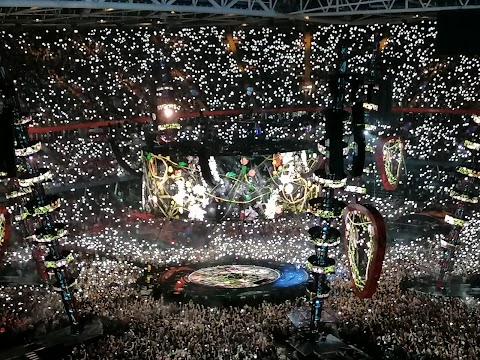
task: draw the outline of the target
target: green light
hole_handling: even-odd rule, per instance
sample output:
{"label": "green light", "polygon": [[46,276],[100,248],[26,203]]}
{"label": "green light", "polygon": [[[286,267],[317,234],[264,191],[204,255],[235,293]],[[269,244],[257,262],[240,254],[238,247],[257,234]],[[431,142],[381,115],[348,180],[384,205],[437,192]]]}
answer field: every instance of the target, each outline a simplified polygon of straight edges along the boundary
{"label": "green light", "polygon": [[179,162],[178,165],[182,167],[185,167],[187,164],[186,163],[182,161],[183,162]]}

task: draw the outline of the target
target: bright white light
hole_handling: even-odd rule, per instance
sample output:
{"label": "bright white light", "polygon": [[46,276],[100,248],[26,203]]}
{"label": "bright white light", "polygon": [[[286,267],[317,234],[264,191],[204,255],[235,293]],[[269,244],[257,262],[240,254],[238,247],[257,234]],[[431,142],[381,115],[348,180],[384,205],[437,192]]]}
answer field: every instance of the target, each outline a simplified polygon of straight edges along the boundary
{"label": "bright white light", "polygon": [[166,118],[172,118],[174,116],[175,112],[175,110],[170,108],[167,108],[163,110],[163,113]]}
{"label": "bright white light", "polygon": [[288,195],[292,194],[292,193],[294,189],[293,185],[290,183],[289,183],[285,185],[284,188],[285,193]]}

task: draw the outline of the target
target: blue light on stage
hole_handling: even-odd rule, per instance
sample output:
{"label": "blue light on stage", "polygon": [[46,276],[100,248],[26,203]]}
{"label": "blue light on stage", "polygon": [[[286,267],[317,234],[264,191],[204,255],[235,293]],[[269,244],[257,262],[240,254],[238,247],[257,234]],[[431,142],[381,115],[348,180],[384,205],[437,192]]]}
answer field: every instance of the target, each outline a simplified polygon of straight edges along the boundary
{"label": "blue light on stage", "polygon": [[301,285],[305,283],[308,279],[308,273],[303,269],[294,265],[290,264],[286,264],[280,269],[281,275],[273,284],[274,287],[284,288]]}

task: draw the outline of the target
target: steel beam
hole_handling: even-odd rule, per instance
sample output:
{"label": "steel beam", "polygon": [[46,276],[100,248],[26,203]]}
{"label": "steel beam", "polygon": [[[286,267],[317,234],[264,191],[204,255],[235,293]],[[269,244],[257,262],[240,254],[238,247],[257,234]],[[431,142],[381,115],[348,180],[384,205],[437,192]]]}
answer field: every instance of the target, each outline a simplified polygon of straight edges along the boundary
{"label": "steel beam", "polygon": [[254,25],[265,25],[269,19],[307,21],[314,23],[337,24],[343,23],[356,24],[381,23],[389,22],[398,23],[404,20],[410,20],[420,16],[434,18],[439,11],[480,8],[480,0],[274,0],[0,0],[0,26],[5,26],[18,24],[35,26],[78,25],[94,25],[98,23],[104,26],[120,24],[131,26],[166,24],[173,26],[238,25],[250,22]]}
{"label": "steel beam", "polygon": [[326,16],[326,14],[357,15],[377,13],[420,12],[435,12],[447,10],[471,9],[480,7],[480,0],[298,0],[297,11],[285,12],[279,10],[278,0],[118,0],[114,1],[104,0],[0,0],[0,8],[29,8],[34,11],[40,8],[61,9],[92,9],[114,11],[130,10],[139,11],[184,12],[228,14],[250,16],[271,17],[293,15]]}
{"label": "steel beam", "polygon": [[260,17],[270,17],[285,16],[274,11],[275,1],[259,0],[232,0],[228,1],[218,0],[118,0],[114,2],[103,0],[92,1],[86,0],[0,0],[0,7],[5,8],[29,8],[33,10],[41,8],[58,9],[78,9],[105,10],[110,12],[132,10],[136,11],[169,12],[209,14],[227,14]]}
{"label": "steel beam", "polygon": [[289,13],[292,15],[301,15],[311,17],[366,15],[393,14],[405,14],[436,13],[440,11],[476,9],[480,8],[480,0],[299,0],[299,10]]}

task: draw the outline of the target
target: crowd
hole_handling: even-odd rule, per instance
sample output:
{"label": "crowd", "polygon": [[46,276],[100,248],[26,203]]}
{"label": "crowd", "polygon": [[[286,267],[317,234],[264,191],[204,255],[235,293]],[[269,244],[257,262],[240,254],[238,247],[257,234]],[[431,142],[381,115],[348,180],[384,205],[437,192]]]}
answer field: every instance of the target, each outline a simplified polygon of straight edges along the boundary
{"label": "crowd", "polygon": [[6,53],[7,66],[11,68],[23,103],[34,115],[37,123],[43,125],[92,120],[127,119],[151,114],[152,85],[149,70],[155,62],[163,61],[172,68],[178,103],[193,109],[196,98],[202,98],[205,106],[210,110],[248,107],[251,102],[246,88],[253,88],[258,105],[264,107],[302,105],[327,105],[330,96],[327,81],[328,75],[335,70],[340,43],[350,49],[349,69],[362,75],[367,73],[375,41],[387,36],[389,40],[382,56],[381,66],[392,79],[394,105],[425,107],[462,108],[474,105],[479,85],[475,75],[480,65],[478,59],[464,56],[440,58],[434,53],[435,22],[422,22],[417,24],[355,26],[335,25],[320,27],[313,32],[311,66],[315,91],[310,96],[304,97],[299,80],[304,74],[304,42],[300,30],[276,28],[242,28],[233,32],[237,53],[233,53],[226,39],[226,31],[215,27],[192,29],[169,30],[148,28],[132,29],[109,28],[85,30],[59,29],[37,29],[33,32],[17,31],[4,31],[0,33],[2,52]]}
{"label": "crowd", "polygon": [[286,316],[290,310],[288,304],[275,305],[265,304],[257,308],[245,307],[241,309],[235,308],[210,308],[196,304],[166,303],[160,300],[135,296],[139,292],[131,291],[129,300],[126,296],[113,302],[107,302],[108,309],[98,305],[104,295],[99,293],[97,298],[92,298],[88,303],[94,306],[93,313],[108,317],[109,319],[121,322],[128,330],[124,334],[107,336],[94,345],[74,349],[70,359],[177,359],[278,359],[281,352],[277,351],[275,340],[286,339],[292,332],[292,326]]}
{"label": "crowd", "polygon": [[372,299],[359,300],[351,291],[349,284],[342,281],[336,281],[334,286],[336,294],[333,299],[332,305],[342,319],[340,331],[347,338],[360,344],[362,340],[369,339],[372,349],[380,349],[384,354],[384,358],[399,359],[476,359],[480,354],[478,325],[480,310],[477,303],[468,305],[463,299],[431,296],[413,291],[402,291],[399,282],[411,274],[403,270],[401,263],[396,263],[395,273],[382,276],[381,285]]}
{"label": "crowd", "polygon": [[[142,296],[138,288],[133,286],[144,270],[132,264],[128,257],[103,258],[96,255],[88,255],[76,260],[79,273],[79,291],[77,295],[83,316],[99,316],[104,324],[105,335],[99,340],[76,347],[66,359],[218,359],[287,359],[291,356],[284,348],[283,341],[296,331],[286,316],[296,305],[288,301],[277,305],[264,303],[256,307],[238,307],[216,308],[190,303],[173,303]],[[420,250],[416,255],[411,248],[409,254],[402,246],[392,246],[389,250],[378,290],[372,299],[362,300],[356,297],[351,290],[349,281],[339,277],[333,284],[334,291],[329,305],[340,320],[339,331],[342,338],[379,358],[396,359],[476,359],[480,353],[478,345],[479,306],[477,301],[434,297],[405,289],[402,285],[406,278],[413,276],[412,266],[418,266],[412,260],[422,257]],[[2,286],[0,299],[4,305],[1,311],[1,325],[5,330],[0,333],[0,339],[20,338],[40,335],[65,325],[65,321],[58,296],[41,285]],[[269,252],[263,253],[259,251],[256,258],[270,258]],[[264,246],[275,251],[270,242],[264,237]],[[340,265],[339,273],[345,258],[337,254]],[[296,257],[296,249],[290,248],[290,256]],[[295,242],[296,236],[291,233],[290,242]],[[288,248],[288,242],[276,245]],[[24,306],[28,303],[36,303],[36,307]],[[237,247],[237,254],[244,255]],[[252,244],[243,245],[251,248]]]}
{"label": "crowd", "polygon": [[[206,109],[215,110],[249,107],[252,100],[246,89],[253,87],[256,107],[328,105],[330,93],[326,80],[335,68],[339,43],[349,47],[349,67],[353,72],[367,73],[374,42],[383,36],[390,38],[382,56],[382,67],[393,79],[393,105],[404,106],[462,108],[474,106],[479,84],[474,75],[479,70],[478,58],[458,57],[439,58],[434,54],[435,26],[434,22],[421,22],[415,25],[325,26],[313,32],[311,61],[315,92],[305,98],[298,83],[304,69],[304,44],[301,31],[266,28],[254,29],[242,28],[232,33],[239,54],[232,53],[224,30],[217,28],[162,30],[150,28],[130,29],[109,28],[88,30],[64,29],[38,29],[34,32],[4,30],[0,32],[0,45],[8,56],[1,59],[12,72],[24,110],[31,111],[36,125],[51,125],[100,120],[130,119],[152,114],[152,79],[158,76],[150,71],[155,63],[162,62],[169,64],[179,110],[189,111],[199,107],[194,104],[199,98]],[[45,144],[41,164],[55,172],[53,185],[90,182],[100,179],[110,179],[127,174],[122,162],[123,157],[134,169],[140,169],[139,150],[143,133],[130,132],[119,153],[111,144],[112,135],[73,131],[55,135],[53,141],[49,134],[37,135]],[[420,160],[461,161],[468,155],[461,146],[466,134],[478,131],[468,116],[395,114],[395,121],[385,120],[380,131],[371,133],[368,139],[373,145],[377,135],[389,130],[407,136],[406,156]],[[273,139],[314,139],[323,137],[323,126],[311,126],[321,122],[316,115],[298,113],[287,115],[268,115],[259,119],[265,123],[262,129],[265,137]],[[206,137],[219,138],[228,144],[240,141],[255,131],[251,126],[237,125],[242,118],[234,116],[215,120],[208,128],[204,118],[185,126],[179,134],[178,140],[203,141]],[[283,125],[277,123],[280,117]]]}
{"label": "crowd", "polygon": [[[27,343],[35,336],[40,335],[57,328],[61,325],[65,326],[67,322],[64,315],[62,305],[56,293],[51,291],[48,285],[0,285],[0,345],[5,348],[13,344],[19,345],[23,343]],[[2,275],[5,270],[2,265]],[[24,266],[23,270],[28,270]]]}

